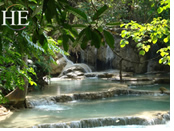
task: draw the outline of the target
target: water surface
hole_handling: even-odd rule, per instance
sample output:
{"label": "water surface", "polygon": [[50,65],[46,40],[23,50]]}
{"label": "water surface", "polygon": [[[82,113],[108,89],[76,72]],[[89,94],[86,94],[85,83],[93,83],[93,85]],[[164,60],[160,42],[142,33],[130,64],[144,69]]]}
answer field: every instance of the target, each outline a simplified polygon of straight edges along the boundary
{"label": "water surface", "polygon": [[[0,127],[9,127],[7,128],[16,127],[31,127],[38,124],[51,123],[56,123],[72,121],[77,121],[81,119],[95,118],[104,117],[113,117],[134,116],[151,117],[160,112],[165,112],[170,110],[170,96],[166,95],[143,95],[139,96],[133,95],[128,95],[124,96],[117,96],[113,98],[102,99],[98,100],[74,101],[63,103],[54,103],[53,101],[47,102],[40,102],[32,109],[26,109],[20,110],[15,112],[11,115],[5,120],[0,122]],[[78,93],[88,91],[88,92],[93,91],[99,91],[106,90],[113,87],[117,87],[117,83],[99,79],[86,79],[84,80],[75,80],[67,81],[69,80],[59,81],[52,81],[50,85],[42,91],[34,92],[29,94],[28,97],[36,98],[39,97],[52,96],[65,94]],[[164,85],[152,85],[148,86],[132,87],[129,88],[137,89],[143,89],[142,88],[150,90],[155,90],[159,87]]]}
{"label": "water surface", "polygon": [[143,116],[150,117],[155,114],[162,111],[169,111],[170,109],[170,97],[166,95],[162,96],[121,96],[113,98],[99,100],[89,101],[75,101],[64,103],[50,103],[39,105],[32,109],[19,110],[19,111],[13,113],[9,118],[4,121],[0,122],[0,127],[30,127],[38,124],[51,123],[58,123],[63,122],[74,121],[82,119],[93,118],[105,117],[132,116]]}
{"label": "water surface", "polygon": [[88,92],[99,91],[106,90],[113,87],[119,87],[120,84],[118,83],[112,82],[107,80],[97,79],[86,79],[82,80],[62,80],[54,81],[52,80],[50,84],[41,91],[38,91],[27,94],[30,96],[35,95],[51,95],[56,96],[64,94],[80,93],[84,92]]}

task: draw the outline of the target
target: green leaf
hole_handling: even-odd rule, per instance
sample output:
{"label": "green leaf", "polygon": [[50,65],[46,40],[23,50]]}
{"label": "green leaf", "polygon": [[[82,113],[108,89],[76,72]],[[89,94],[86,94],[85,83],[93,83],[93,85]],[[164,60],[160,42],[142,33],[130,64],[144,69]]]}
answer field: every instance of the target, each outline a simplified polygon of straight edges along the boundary
{"label": "green leaf", "polygon": [[76,29],[82,28],[86,28],[87,26],[83,24],[75,24],[71,26],[74,28],[78,28]]}
{"label": "green leaf", "polygon": [[0,6],[4,5],[4,2],[0,2]]}
{"label": "green leaf", "polygon": [[58,43],[58,45],[62,45],[63,43],[63,41],[61,37],[59,37],[57,41]]}
{"label": "green leaf", "polygon": [[112,48],[114,48],[114,39],[113,35],[109,32],[105,30],[103,30],[104,36],[107,44]]}
{"label": "green leaf", "polygon": [[85,30],[86,36],[88,39],[89,40],[91,40],[92,36],[92,32],[91,27],[88,26]]}
{"label": "green leaf", "polygon": [[123,38],[126,36],[127,32],[126,30],[122,30],[121,35],[122,39]]}
{"label": "green leaf", "polygon": [[2,49],[3,46],[1,42],[2,42],[2,39],[0,34],[0,56],[2,56],[2,53],[3,49],[2,51],[3,47]]}
{"label": "green leaf", "polygon": [[82,41],[81,47],[82,49],[86,49],[89,39],[85,36]]}
{"label": "green leaf", "polygon": [[34,81],[29,81],[29,83],[32,85],[30,86],[34,85],[32,84],[37,85]]}
{"label": "green leaf", "polygon": [[143,46],[143,44],[142,43],[138,43],[136,46],[137,48],[138,46],[138,48]]}
{"label": "green leaf", "polygon": [[150,39],[148,39],[148,42],[151,43],[153,41]]}
{"label": "green leaf", "polygon": [[162,64],[163,60],[162,62],[162,58],[160,59],[159,60],[159,64]]}
{"label": "green leaf", "polygon": [[154,45],[155,44],[156,44],[158,40],[155,36],[152,41]]}
{"label": "green leaf", "polygon": [[129,44],[129,40],[128,42],[126,39],[125,44]]}
{"label": "green leaf", "polygon": [[88,21],[87,18],[86,14],[80,10],[69,6],[66,6],[69,11],[76,16],[87,21]]}
{"label": "green leaf", "polygon": [[164,41],[166,44],[169,40],[169,39],[168,37],[164,38],[163,42]]}
{"label": "green leaf", "polygon": [[63,40],[63,46],[65,51],[68,51],[69,45],[68,46],[69,37],[66,35],[64,35],[62,36]]}
{"label": "green leaf", "polygon": [[91,43],[91,45],[93,45],[97,48],[99,48],[100,47],[102,38],[101,35],[100,35],[98,30],[93,30],[91,33],[92,38]]}
{"label": "green leaf", "polygon": [[130,44],[128,43],[130,42],[124,39],[123,38],[120,42],[120,46],[121,48],[125,47],[126,44]]}
{"label": "green leaf", "polygon": [[66,11],[62,11],[61,14],[61,21],[63,21],[63,23],[66,19],[67,12]]}
{"label": "green leaf", "polygon": [[76,39],[73,44],[73,47],[78,46],[76,45],[82,42],[80,41],[82,41],[85,34],[86,28],[81,31]]}
{"label": "green leaf", "polygon": [[125,25],[125,24],[121,24],[120,27],[126,26]]}
{"label": "green leaf", "polygon": [[74,42],[75,41],[73,37],[71,35],[67,35],[72,42]]}
{"label": "green leaf", "polygon": [[138,53],[141,55],[145,55],[145,51],[143,50],[142,50]]}
{"label": "green leaf", "polygon": [[36,14],[42,10],[42,6],[38,6],[40,7],[36,7],[36,8],[33,12],[31,16],[32,18],[36,15],[38,15]]}
{"label": "green leaf", "polygon": [[163,58],[165,54],[165,52],[162,52],[160,54]]}
{"label": "green leaf", "polygon": [[45,51],[49,50],[48,49],[48,43],[46,38],[42,33],[39,37],[39,42],[42,46]]}
{"label": "green leaf", "polygon": [[103,32],[103,29],[100,25],[100,28],[99,26],[97,30],[101,32]]}
{"label": "green leaf", "polygon": [[159,14],[163,12],[163,8],[161,7],[160,6],[157,10],[157,11]]}
{"label": "green leaf", "polygon": [[37,2],[36,0],[29,0],[29,3],[34,3],[34,5],[38,3]]}
{"label": "green leaf", "polygon": [[92,18],[93,21],[97,19],[99,19],[99,17],[103,15],[105,11],[109,8],[107,5],[105,5],[98,10],[97,11]]}
{"label": "green leaf", "polygon": [[145,51],[148,52],[150,48],[150,45],[148,45],[144,47]]}
{"label": "green leaf", "polygon": [[78,33],[76,29],[72,28],[72,26],[68,24],[63,24],[63,26],[64,28],[69,30],[72,34],[73,36],[77,37],[78,35]]}
{"label": "green leaf", "polygon": [[55,0],[48,0],[47,6],[47,10],[49,10],[49,14],[53,16],[56,15],[57,15],[56,7],[55,4]]}
{"label": "green leaf", "polygon": [[51,18],[52,20],[52,14],[51,16],[48,10],[45,11],[45,16],[48,23],[52,23]]}
{"label": "green leaf", "polygon": [[106,26],[112,27],[113,26],[117,26],[121,24],[121,22],[110,22],[112,23],[107,23]]}

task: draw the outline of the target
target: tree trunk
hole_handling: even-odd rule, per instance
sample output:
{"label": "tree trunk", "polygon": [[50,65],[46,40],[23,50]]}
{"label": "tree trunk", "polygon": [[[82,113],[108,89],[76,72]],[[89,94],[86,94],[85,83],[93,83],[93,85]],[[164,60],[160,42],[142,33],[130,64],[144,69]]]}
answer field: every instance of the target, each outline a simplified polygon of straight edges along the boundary
{"label": "tree trunk", "polygon": [[124,81],[122,79],[122,64],[123,58],[121,58],[119,62],[120,68],[120,73],[119,71],[120,78],[120,82]]}

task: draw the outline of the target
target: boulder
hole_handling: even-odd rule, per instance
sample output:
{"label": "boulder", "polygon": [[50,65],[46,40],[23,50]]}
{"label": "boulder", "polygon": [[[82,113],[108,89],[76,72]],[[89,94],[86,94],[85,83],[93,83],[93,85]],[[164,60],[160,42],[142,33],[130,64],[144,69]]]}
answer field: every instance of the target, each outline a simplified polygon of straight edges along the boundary
{"label": "boulder", "polygon": [[0,106],[0,116],[2,116],[7,115],[10,111],[6,109],[6,108],[1,105]]}
{"label": "boulder", "polygon": [[63,56],[62,58],[61,58],[57,60],[56,61],[57,64],[52,63],[50,64],[51,68],[51,73],[49,74],[54,75],[59,75],[62,71],[66,65],[67,63],[67,62]]}
{"label": "boulder", "polygon": [[70,79],[68,78],[77,79],[83,79],[84,77],[84,73],[92,72],[91,71],[91,70],[89,66],[85,64],[81,63],[77,64],[70,64],[66,65],[59,76],[61,79],[66,78]]}

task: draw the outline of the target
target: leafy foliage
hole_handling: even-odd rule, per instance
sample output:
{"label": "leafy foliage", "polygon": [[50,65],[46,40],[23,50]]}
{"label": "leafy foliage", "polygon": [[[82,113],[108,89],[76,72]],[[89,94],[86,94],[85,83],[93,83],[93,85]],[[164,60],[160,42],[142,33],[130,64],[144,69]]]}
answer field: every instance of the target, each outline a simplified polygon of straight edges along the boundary
{"label": "leafy foliage", "polygon": [[[36,0],[21,0],[17,1],[9,0],[7,1],[2,1],[0,5],[1,10],[5,10],[11,5],[15,4],[19,4],[22,6],[13,6],[13,9],[17,10],[21,10],[22,8],[29,11],[28,20],[29,24],[24,30],[20,30],[16,31],[10,29],[10,21],[6,20],[9,26],[0,26],[0,54],[1,58],[0,69],[0,73],[1,79],[0,84],[3,89],[12,90],[17,87],[23,89],[24,84],[24,77],[26,77],[31,85],[36,84],[27,73],[29,72],[36,75],[33,68],[29,68],[23,60],[24,57],[28,56],[29,59],[35,58],[40,59],[39,55],[43,55],[53,61],[53,58],[57,52],[61,53],[66,54],[59,46],[63,46],[64,50],[67,51],[70,43],[75,45],[80,44],[82,48],[85,48],[88,43],[89,42],[97,48],[106,41],[112,48],[114,43],[113,36],[107,31],[102,29],[98,30],[99,28],[97,24],[99,19],[108,8],[107,4],[97,10],[93,16],[93,21],[89,21],[85,12],[71,6],[68,1],[64,0]],[[68,22],[70,13],[87,23],[83,24],[82,31],[78,33],[76,27],[79,25],[75,24],[73,25]],[[57,42],[49,36],[47,36],[48,32],[51,36],[55,34],[59,37]],[[2,13],[0,13],[0,18],[3,19]],[[2,21],[0,21],[0,25],[2,25]],[[21,28],[17,26],[13,28]],[[17,17],[15,14],[15,20]]]}
{"label": "leafy foliage", "polygon": [[[18,31],[12,30],[7,26],[0,26],[0,103],[2,102],[6,102],[4,98],[5,92],[9,93],[8,92],[13,90],[17,87],[21,88],[19,89],[24,89],[25,82],[24,81],[24,77],[27,78],[28,82],[32,85],[36,85],[36,84],[32,79],[29,74],[36,75],[36,74],[33,68],[27,66],[23,59],[27,56],[28,56],[31,60],[33,56],[39,60],[40,59],[39,54],[43,54],[53,59],[50,60],[54,61],[55,60],[51,57],[54,57],[56,52],[64,53],[64,51],[60,49],[52,39],[51,37],[47,38],[47,36],[44,31],[44,27],[48,27],[48,23],[52,21],[52,17],[56,17],[54,13],[57,13],[56,8],[46,8],[48,3],[47,4],[47,0],[41,1],[43,0],[34,1],[36,0],[25,1],[19,0],[18,3],[19,4],[29,11],[29,26],[24,30],[20,30]],[[16,4],[16,1],[12,1],[11,0],[7,1],[2,1],[0,7],[1,10],[4,10],[8,7],[13,4]],[[46,11],[50,10],[53,14],[51,17],[47,15]],[[21,8],[21,7],[14,6],[13,9],[18,10],[22,9]],[[53,4],[51,2],[50,5],[53,6],[54,2],[56,1],[52,0]],[[2,19],[3,17],[1,12],[0,14],[0,18]],[[0,25],[2,25],[2,21],[1,20]],[[16,26],[16,28],[20,28],[18,27]]]}
{"label": "leafy foliage", "polygon": [[[152,45],[153,44],[160,43],[167,47],[165,47],[158,50],[157,53],[161,52],[160,54],[162,58],[159,61],[160,65],[162,63],[168,65],[170,65],[170,24],[170,19],[163,19],[160,17],[156,17],[158,18],[155,18],[149,23],[140,24],[134,21],[132,21],[129,23],[125,24],[121,24],[120,27],[123,27],[127,30],[123,30],[121,33],[121,37],[123,38],[120,42],[120,46],[123,47],[128,43],[127,39],[131,38],[137,43],[136,47],[140,50],[139,53],[141,55],[145,55],[145,53],[149,51]],[[170,1],[168,0],[161,0],[161,7],[158,8],[158,13],[161,13],[169,8],[170,8]]]}
{"label": "leafy foliage", "polygon": [[165,48],[162,48],[156,52],[159,53],[159,51],[162,58],[159,60],[160,65],[161,64],[170,65],[170,46],[169,46]]}
{"label": "leafy foliage", "polygon": [[[54,62],[53,58],[58,52],[64,54],[68,51],[70,45],[76,46],[80,45],[83,50],[89,44],[98,48],[106,43],[112,48],[114,48],[114,39],[110,32],[106,29],[109,27],[118,26],[122,22],[129,22],[131,23],[121,25],[130,30],[122,31],[121,36],[124,38],[121,42],[121,48],[130,43],[126,40],[131,37],[138,43],[137,46],[140,50],[140,54],[143,55],[148,52],[152,44],[162,41],[169,45],[170,35],[169,27],[170,19],[161,19],[168,16],[168,0],[161,1],[160,8],[155,5],[158,5],[158,1],[154,0],[148,2],[145,0],[111,0],[106,2],[102,0],[87,0],[83,1],[77,0],[74,1],[70,0],[20,0],[16,1],[12,0],[4,0],[0,2],[0,9],[5,10],[10,6],[14,4],[20,4],[20,7],[14,5],[13,9],[18,10],[24,9],[29,12],[28,17],[29,25],[23,30],[14,31],[9,28],[9,26],[0,26],[0,85],[3,89],[12,90],[17,86],[22,89],[24,82],[23,78],[26,77],[31,85],[35,83],[28,74],[29,71],[34,75],[36,75],[33,68],[29,68],[23,60],[27,55],[29,59],[37,58],[39,66],[48,67],[42,64],[42,60],[48,60]],[[163,58],[159,63],[170,63],[169,58],[169,53],[170,48],[167,47],[160,50],[159,51]],[[151,23],[139,24],[133,21],[130,22],[131,19],[141,22],[153,21]],[[0,13],[0,20],[4,19],[2,13]],[[159,8],[157,13],[155,12],[156,8]],[[21,28],[19,25],[13,28]],[[151,19],[156,15],[156,19]],[[7,20],[8,25],[11,20]],[[147,10],[151,10],[150,14]],[[158,13],[160,13],[160,17],[158,17]],[[2,21],[0,21],[0,25],[2,25]],[[56,39],[52,38],[56,35]],[[45,58],[42,59],[41,54]],[[143,15],[145,11],[147,14]],[[66,51],[63,52],[62,48]],[[3,98],[1,95],[0,100]]]}

